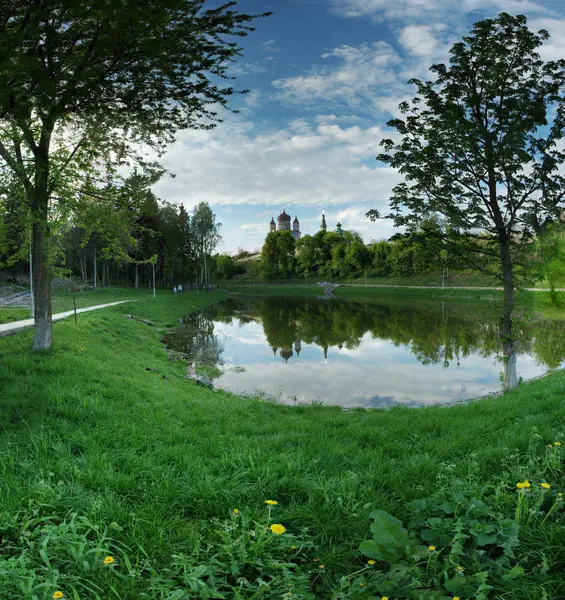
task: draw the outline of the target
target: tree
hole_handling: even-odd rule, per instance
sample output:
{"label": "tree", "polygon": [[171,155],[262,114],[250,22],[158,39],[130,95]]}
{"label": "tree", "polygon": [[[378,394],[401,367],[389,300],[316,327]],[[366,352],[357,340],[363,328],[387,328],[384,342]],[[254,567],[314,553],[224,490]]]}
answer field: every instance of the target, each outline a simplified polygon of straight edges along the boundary
{"label": "tree", "polygon": [[294,273],[295,265],[295,252],[296,242],[290,231],[275,231],[268,234],[262,249],[260,266],[263,277],[268,280],[288,278]]}
{"label": "tree", "polygon": [[221,224],[216,222],[214,213],[206,202],[202,202],[195,207],[191,222],[192,234],[194,242],[196,257],[200,265],[200,286],[210,286],[209,270],[207,264],[207,256],[211,254],[221,240],[219,232]]}
{"label": "tree", "polygon": [[[442,237],[450,253],[466,263],[498,277],[504,286],[504,309],[500,329],[507,376],[506,387],[516,386],[515,355],[512,340],[512,318],[516,270],[525,246],[535,232],[556,216],[565,192],[565,180],[558,171],[565,157],[558,145],[564,134],[565,118],[564,94],[565,60],[543,62],[536,51],[549,36],[546,31],[530,32],[525,17],[501,13],[498,18],[477,22],[467,37],[452,47],[450,65],[436,64],[430,68],[437,78],[433,83],[413,79],[419,96],[400,105],[404,118],[388,122],[400,135],[400,141],[389,139],[382,142],[385,151],[377,159],[398,169],[407,180],[394,188],[391,200],[391,216],[397,225],[413,225],[423,218],[437,213],[445,218],[450,232]],[[494,258],[499,268],[488,271],[475,257],[483,255]],[[379,216],[377,211],[369,211],[368,216],[374,219]]]}
{"label": "tree", "polygon": [[[225,38],[232,36],[245,36],[253,29],[248,25],[258,16],[239,13],[234,10],[235,2],[227,2],[217,7],[204,9],[204,0],[145,0],[139,3],[120,0],[93,0],[86,3],[73,0],[18,0],[0,4],[0,157],[22,183],[31,213],[35,302],[34,350],[51,347],[51,286],[49,274],[49,214],[53,197],[66,170],[70,169],[85,142],[98,149],[89,156],[94,161],[97,152],[111,153],[118,163],[132,155],[134,146],[145,143],[161,152],[178,129],[213,127],[219,119],[213,105],[226,107],[234,89],[221,83],[229,78],[229,64],[242,53],[237,44]],[[55,165],[52,155],[58,140],[63,147],[73,142],[64,160]]]}

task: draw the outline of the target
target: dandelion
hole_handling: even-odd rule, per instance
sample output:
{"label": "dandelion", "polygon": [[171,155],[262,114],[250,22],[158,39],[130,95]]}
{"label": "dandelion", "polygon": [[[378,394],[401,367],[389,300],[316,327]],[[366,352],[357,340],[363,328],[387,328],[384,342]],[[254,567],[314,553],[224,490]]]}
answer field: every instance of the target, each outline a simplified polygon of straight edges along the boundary
{"label": "dandelion", "polygon": [[452,599],[454,600],[460,600],[460,597],[457,596]]}
{"label": "dandelion", "polygon": [[436,549],[436,547],[432,545],[431,544],[428,548],[428,549],[430,552],[434,552]]}
{"label": "dandelion", "polygon": [[542,483],[540,484],[543,489],[547,489],[546,490],[551,488],[551,485],[547,483]]}
{"label": "dandelion", "polygon": [[530,480],[525,480],[523,483],[525,488],[530,488],[531,486],[530,482],[528,481]]}
{"label": "dandelion", "polygon": [[239,511],[236,507],[234,510],[233,508],[233,513],[234,515],[238,515],[239,513]]}
{"label": "dandelion", "polygon": [[554,448],[553,447],[553,445],[552,444],[548,444],[547,448],[548,447],[550,449]]}
{"label": "dandelion", "polygon": [[556,447],[560,447],[562,444],[561,442],[557,441],[555,441],[554,444]]}
{"label": "dandelion", "polygon": [[290,549],[294,550],[298,548],[297,547],[296,545],[292,545],[291,544]]}
{"label": "dandelion", "polygon": [[522,482],[518,482],[516,485],[516,486],[518,489],[522,489],[524,488],[524,484]]}
{"label": "dandelion", "polygon": [[376,561],[371,559],[372,560],[367,561],[367,564],[372,566],[373,565],[377,564],[376,563]]}
{"label": "dandelion", "polygon": [[360,588],[361,587],[364,587],[365,584],[363,583],[359,583]]}
{"label": "dandelion", "polygon": [[273,506],[278,504],[278,502],[274,500],[265,500],[265,503],[268,505]]}
{"label": "dandelion", "polygon": [[63,598],[64,595],[62,591],[55,591],[52,596],[53,599],[59,599]]}
{"label": "dandelion", "polygon": [[281,524],[274,524],[270,526],[270,529],[274,534],[279,535],[283,534],[286,532],[286,528]]}
{"label": "dandelion", "polygon": [[456,571],[461,574],[462,573],[464,572],[464,568],[460,565],[457,565],[456,567]]}
{"label": "dandelion", "polygon": [[106,556],[103,561],[105,565],[110,565],[114,563],[115,561],[114,557],[110,556]]}
{"label": "dandelion", "polygon": [[325,565],[321,564],[320,564],[318,568],[321,569],[325,569]]}
{"label": "dandelion", "polygon": [[389,598],[385,596],[381,597],[381,600],[389,600]]}

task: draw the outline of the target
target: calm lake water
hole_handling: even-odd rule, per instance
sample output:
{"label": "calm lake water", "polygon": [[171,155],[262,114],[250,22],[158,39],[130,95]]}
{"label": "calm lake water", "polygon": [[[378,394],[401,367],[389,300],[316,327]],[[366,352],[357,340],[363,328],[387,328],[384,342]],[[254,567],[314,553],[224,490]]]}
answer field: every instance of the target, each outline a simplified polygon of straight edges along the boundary
{"label": "calm lake water", "polygon": [[[186,353],[197,369],[214,381],[214,386],[241,394],[265,394],[282,402],[320,402],[347,407],[385,408],[397,405],[415,406],[454,403],[501,390],[501,359],[495,311],[491,305],[433,302],[404,304],[397,299],[369,300],[354,300],[294,297],[233,297],[186,317],[181,326],[163,340],[170,349]],[[563,365],[565,358],[565,321],[537,321],[516,326],[517,375],[526,380]]]}

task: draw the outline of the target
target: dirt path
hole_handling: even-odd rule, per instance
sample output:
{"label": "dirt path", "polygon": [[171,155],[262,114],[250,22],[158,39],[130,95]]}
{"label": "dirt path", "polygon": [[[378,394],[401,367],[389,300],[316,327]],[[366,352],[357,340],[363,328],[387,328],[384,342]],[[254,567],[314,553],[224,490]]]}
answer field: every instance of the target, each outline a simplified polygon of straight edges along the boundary
{"label": "dirt path", "polygon": [[[28,319],[4,324],[0,324],[0,337],[12,334],[34,325],[34,319]],[[104,304],[78,309],[76,314],[113,306],[128,302],[135,301],[133,300],[124,300],[126,301],[121,301]],[[52,322],[57,321],[74,315],[74,310],[64,312],[52,315]]]}

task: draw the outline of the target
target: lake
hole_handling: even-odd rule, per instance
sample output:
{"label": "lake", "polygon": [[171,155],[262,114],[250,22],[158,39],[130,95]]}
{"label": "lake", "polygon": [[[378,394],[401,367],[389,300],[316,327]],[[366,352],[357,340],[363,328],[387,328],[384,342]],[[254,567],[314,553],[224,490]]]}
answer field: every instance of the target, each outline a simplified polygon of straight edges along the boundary
{"label": "lake", "polygon": [[[503,367],[495,309],[490,303],[404,302],[396,298],[351,300],[308,297],[256,297],[234,296],[183,318],[182,325],[166,335],[164,341],[170,349],[184,353],[215,386],[242,395],[265,395],[284,403],[307,403],[318,402],[345,407],[388,408],[396,405],[417,406],[454,403],[500,391]],[[526,380],[539,376],[551,368],[560,368],[565,360],[565,323],[561,321],[540,321],[520,323],[514,328],[518,376]]]}

